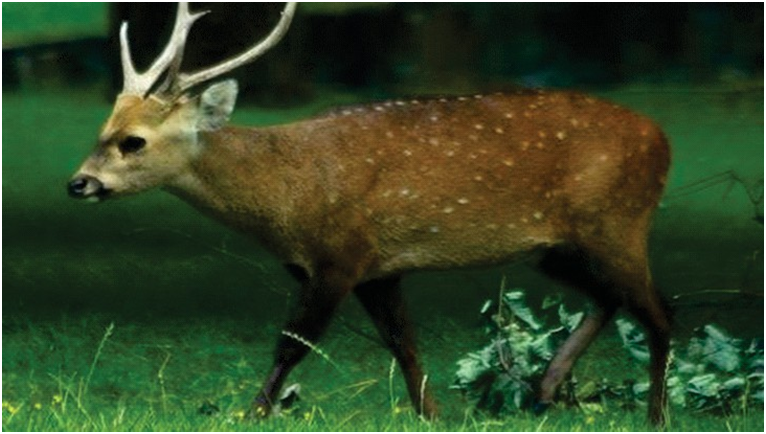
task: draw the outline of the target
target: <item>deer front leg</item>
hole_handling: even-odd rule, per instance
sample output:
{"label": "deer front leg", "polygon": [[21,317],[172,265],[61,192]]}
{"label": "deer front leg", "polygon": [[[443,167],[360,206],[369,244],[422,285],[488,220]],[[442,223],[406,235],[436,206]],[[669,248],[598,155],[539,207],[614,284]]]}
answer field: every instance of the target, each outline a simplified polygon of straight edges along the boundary
{"label": "deer front leg", "polygon": [[262,389],[253,402],[252,415],[259,417],[265,417],[269,415],[289,372],[306,356],[310,349],[304,343],[288,335],[297,336],[304,340],[312,343],[318,340],[327,328],[334,313],[342,300],[353,288],[353,284],[350,279],[341,277],[329,270],[317,277],[310,279],[304,275],[298,279],[302,282],[296,305],[278,339],[273,368]]}
{"label": "deer front leg", "polygon": [[435,403],[425,383],[425,378],[418,360],[415,338],[402,296],[400,285],[400,276],[391,278],[374,280],[358,286],[354,289],[356,295],[372,319],[380,335],[398,362],[403,372],[410,397],[414,407],[418,413],[428,418],[436,417],[437,409]]}

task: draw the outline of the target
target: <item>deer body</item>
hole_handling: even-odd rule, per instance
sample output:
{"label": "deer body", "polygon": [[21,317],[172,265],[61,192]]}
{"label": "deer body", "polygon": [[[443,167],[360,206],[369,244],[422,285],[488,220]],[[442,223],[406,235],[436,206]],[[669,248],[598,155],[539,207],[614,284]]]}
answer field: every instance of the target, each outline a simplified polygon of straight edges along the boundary
{"label": "deer body", "polygon": [[[212,85],[193,98],[185,90],[256,57],[282,36],[295,8],[289,4],[279,24],[269,37],[243,55],[208,70],[188,75],[177,72],[188,27],[202,14],[190,14],[187,5],[181,3],[171,43],[148,72],[139,75],[133,70],[123,27],[123,61],[127,82],[102,132],[96,152],[87,159],[68,186],[71,196],[98,200],[163,187],[214,218],[257,239],[279,257],[302,285],[295,307],[278,342],[274,366],[254,404],[255,414],[267,415],[288,373],[308,353],[308,347],[292,335],[311,342],[320,338],[340,302],[352,293],[360,300],[402,368],[413,403],[418,411],[432,416],[436,411],[415,351],[415,340],[398,286],[403,273],[414,270],[445,269],[503,263],[530,249],[541,251],[539,270],[592,296],[599,310],[586,318],[558,352],[548,368],[539,391],[539,409],[550,403],[572,365],[619,306],[625,305],[647,329],[652,353],[650,419],[661,423],[665,402],[664,379],[669,341],[669,318],[649,274],[646,242],[652,214],[662,193],[669,164],[669,148],[662,132],[652,121],[610,103],[571,92],[524,91],[513,94],[397,101],[342,108],[311,120],[264,128],[226,127],[238,90],[233,80]],[[167,68],[167,80],[157,88],[154,83]]]}
{"label": "deer body", "polygon": [[302,266],[311,275],[324,256],[353,244],[369,248],[370,263],[361,277],[362,281],[418,269],[444,269],[506,262],[522,251],[591,237],[615,224],[644,228],[659,198],[667,169],[668,149],[661,132],[651,121],[608,103],[573,93],[528,92],[521,94],[382,103],[341,109],[318,118],[288,125],[259,129],[231,127],[202,136],[204,151],[179,181],[167,189],[218,219],[256,237],[284,261]]}

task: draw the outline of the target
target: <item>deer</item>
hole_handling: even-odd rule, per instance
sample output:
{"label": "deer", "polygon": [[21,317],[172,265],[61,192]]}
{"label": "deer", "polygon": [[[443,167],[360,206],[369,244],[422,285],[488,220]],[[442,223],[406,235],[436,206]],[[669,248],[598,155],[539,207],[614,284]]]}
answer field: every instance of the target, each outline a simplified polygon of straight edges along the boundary
{"label": "deer", "polygon": [[613,103],[573,91],[525,90],[499,94],[400,99],[338,108],[304,121],[256,128],[227,125],[239,91],[235,80],[210,81],[262,56],[284,37],[296,11],[296,3],[287,3],[274,29],[263,39],[236,56],[191,73],[180,71],[186,39],[192,24],[207,12],[191,13],[186,2],[179,5],[169,43],[144,73],[137,72],[131,59],[126,22],[121,25],[120,40],[124,85],[92,151],[66,186],[70,197],[100,202],[156,188],[167,190],[208,216],[263,244],[301,284],[295,304],[277,341],[272,368],[250,408],[253,416],[269,416],[288,374],[311,350],[305,343],[319,341],[342,301],[353,294],[361,303],[401,369],[415,411],[427,418],[437,417],[437,407],[418,356],[415,333],[402,296],[402,275],[417,270],[444,270],[509,263],[523,254],[534,253],[539,271],[591,297],[596,307],[557,351],[540,383],[535,409],[548,407],[578,358],[620,307],[625,307],[647,331],[650,350],[648,416],[654,424],[663,424],[666,404],[665,378],[671,328],[670,313],[652,282],[646,244],[653,214],[663,193],[670,164],[669,143],[659,126],[649,119]]}

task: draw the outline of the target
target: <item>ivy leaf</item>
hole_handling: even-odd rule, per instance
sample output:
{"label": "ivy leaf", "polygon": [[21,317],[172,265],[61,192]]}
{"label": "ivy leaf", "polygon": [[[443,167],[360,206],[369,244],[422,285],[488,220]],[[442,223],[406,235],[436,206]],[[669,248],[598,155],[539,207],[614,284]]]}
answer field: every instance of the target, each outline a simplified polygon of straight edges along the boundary
{"label": "ivy leaf", "polygon": [[742,361],[739,354],[741,351],[741,341],[732,338],[722,330],[713,325],[707,325],[702,329],[706,336],[704,339],[703,360],[707,363],[712,365],[725,372],[732,372],[739,369],[742,365]]}
{"label": "ivy leaf", "polygon": [[636,360],[645,363],[649,362],[650,354],[646,342],[645,335],[641,331],[637,329],[635,325],[624,319],[621,318],[616,321],[619,335],[622,339],[624,346]]}
{"label": "ivy leaf", "polygon": [[542,327],[542,325],[536,318],[529,307],[525,304],[525,295],[523,291],[515,290],[517,291],[508,292],[503,295],[503,300],[515,317],[522,321],[534,331],[539,331]]}
{"label": "ivy leaf", "polygon": [[584,312],[577,312],[573,314],[568,313],[563,305],[559,305],[558,313],[560,322],[567,330],[570,334],[579,326],[582,321],[584,317]]}

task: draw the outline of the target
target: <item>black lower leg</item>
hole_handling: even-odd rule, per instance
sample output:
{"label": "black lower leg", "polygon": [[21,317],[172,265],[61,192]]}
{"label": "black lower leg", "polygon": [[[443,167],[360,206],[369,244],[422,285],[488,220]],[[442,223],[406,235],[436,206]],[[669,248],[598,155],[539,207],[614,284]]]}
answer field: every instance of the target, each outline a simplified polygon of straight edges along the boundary
{"label": "black lower leg", "polygon": [[302,287],[294,310],[279,337],[277,343],[273,368],[261,391],[255,399],[253,410],[256,416],[265,417],[270,413],[287,376],[290,372],[308,353],[310,349],[305,342],[316,342],[327,328],[335,311],[346,292],[341,288],[324,285],[320,282],[313,282],[305,281]]}
{"label": "black lower leg", "polygon": [[417,412],[429,417],[435,416],[436,406],[425,384],[425,378],[418,360],[415,337],[403,299],[400,286],[400,278],[398,277],[377,280],[366,283],[355,288],[355,293],[364,307],[371,317],[383,340],[398,362],[403,372],[411,400]]}
{"label": "black lower leg", "polygon": [[651,384],[649,396],[648,417],[653,424],[660,426],[664,425],[667,402],[666,375],[670,343],[670,316],[658,296],[650,297],[642,304],[634,304],[631,309],[633,314],[645,328],[647,332],[651,357],[649,370]]}

